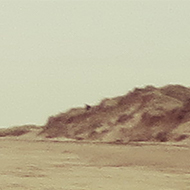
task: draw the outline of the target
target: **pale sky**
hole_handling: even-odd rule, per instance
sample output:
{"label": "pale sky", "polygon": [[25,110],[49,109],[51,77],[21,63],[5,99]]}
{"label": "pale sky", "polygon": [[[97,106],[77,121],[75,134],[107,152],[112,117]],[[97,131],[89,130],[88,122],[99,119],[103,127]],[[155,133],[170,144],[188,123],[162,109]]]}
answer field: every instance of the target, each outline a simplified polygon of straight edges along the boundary
{"label": "pale sky", "polygon": [[112,0],[22,0],[0,0],[0,91],[0,127],[14,126],[28,124],[36,124],[40,125],[45,123],[49,116],[54,115],[74,107],[84,106],[85,103],[93,105],[99,103],[102,99],[126,94],[130,90],[136,87],[143,87],[147,85],[162,86],[169,84],[180,84],[185,86],[189,86],[190,72],[190,1],[174,0],[141,0],[137,1],[133,0]]}

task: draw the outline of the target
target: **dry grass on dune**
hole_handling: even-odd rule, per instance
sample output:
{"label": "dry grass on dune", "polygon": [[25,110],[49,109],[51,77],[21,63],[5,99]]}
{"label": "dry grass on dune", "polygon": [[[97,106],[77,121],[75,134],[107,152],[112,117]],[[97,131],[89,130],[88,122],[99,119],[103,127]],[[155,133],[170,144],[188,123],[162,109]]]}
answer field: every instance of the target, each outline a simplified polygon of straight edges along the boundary
{"label": "dry grass on dune", "polygon": [[190,128],[189,122],[190,120],[190,89],[179,85],[170,85],[160,88],[156,88],[152,86],[148,86],[142,89],[137,88],[126,95],[108,99],[104,99],[99,105],[83,108],[74,108],[65,113],[63,113],[50,117],[41,134],[48,138],[63,137],[80,140],[92,140],[104,142],[121,142],[125,143],[131,141],[157,141],[161,142],[172,141],[180,141],[189,138],[190,134],[183,131],[181,134],[177,129],[185,124],[186,128]]}
{"label": "dry grass on dune", "polygon": [[16,136],[20,136],[26,134],[30,132],[34,129],[38,128],[37,126],[33,125],[26,125],[22,126],[14,127],[10,128],[6,128],[0,129],[0,137],[13,136],[18,137]]}
{"label": "dry grass on dune", "polygon": [[4,129],[0,129],[0,137],[12,136],[13,137],[24,136],[24,138],[28,138],[32,137],[37,139],[42,138],[48,139],[63,138],[73,140],[96,141],[109,143],[111,142],[124,143],[140,141],[162,142],[173,141],[177,142],[190,139],[190,89],[179,85],[169,85],[161,88],[157,88],[150,86],[141,89],[137,88],[125,95],[114,98],[105,99],[101,101],[99,105],[93,106],[86,105],[86,107],[80,108],[74,108],[64,113],[49,117],[47,122],[43,127],[37,128],[40,130],[33,130],[37,126],[29,125]]}

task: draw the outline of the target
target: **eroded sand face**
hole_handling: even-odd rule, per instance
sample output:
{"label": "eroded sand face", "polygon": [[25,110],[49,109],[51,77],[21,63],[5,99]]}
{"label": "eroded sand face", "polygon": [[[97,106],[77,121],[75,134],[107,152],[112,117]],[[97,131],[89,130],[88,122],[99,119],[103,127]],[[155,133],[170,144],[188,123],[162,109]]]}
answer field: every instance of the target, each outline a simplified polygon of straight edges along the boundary
{"label": "eroded sand face", "polygon": [[88,144],[82,143],[78,144],[69,142],[43,142],[11,140],[3,139],[0,143],[0,189],[5,190],[53,190],[117,190],[125,190],[129,189],[138,190],[190,190],[190,165],[189,161],[190,155],[190,147],[179,147],[168,145],[143,145],[139,146],[129,145]]}

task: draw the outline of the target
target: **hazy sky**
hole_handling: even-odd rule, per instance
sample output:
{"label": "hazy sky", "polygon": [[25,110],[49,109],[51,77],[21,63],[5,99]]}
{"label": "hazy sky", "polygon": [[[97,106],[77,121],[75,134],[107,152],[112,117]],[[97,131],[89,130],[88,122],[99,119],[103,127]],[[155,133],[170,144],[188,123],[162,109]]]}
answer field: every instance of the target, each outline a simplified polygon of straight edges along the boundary
{"label": "hazy sky", "polygon": [[25,0],[21,1],[17,0],[0,0],[0,112],[0,127],[9,126],[20,125],[32,123],[37,124],[44,124],[49,116],[62,112],[73,107],[83,106],[85,103],[90,104],[96,104],[103,98],[116,96],[125,94],[135,87],[142,87],[148,85],[162,86],[168,84],[181,84],[189,87],[190,71],[190,1],[171,1],[141,0],[137,1],[133,0],[114,1],[108,0],[48,0]]}

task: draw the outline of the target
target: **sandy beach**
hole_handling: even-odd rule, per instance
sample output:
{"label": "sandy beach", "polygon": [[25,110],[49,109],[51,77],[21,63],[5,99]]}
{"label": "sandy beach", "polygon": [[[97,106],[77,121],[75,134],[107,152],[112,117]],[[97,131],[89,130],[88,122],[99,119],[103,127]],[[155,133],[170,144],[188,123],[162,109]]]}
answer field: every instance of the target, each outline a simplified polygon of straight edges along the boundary
{"label": "sandy beach", "polygon": [[110,144],[65,142],[18,140],[5,138],[0,140],[0,190],[6,190],[63,190],[123,190],[129,189],[138,190],[190,190],[190,164],[189,160],[190,154],[190,146],[166,144],[138,144],[120,145]]}

